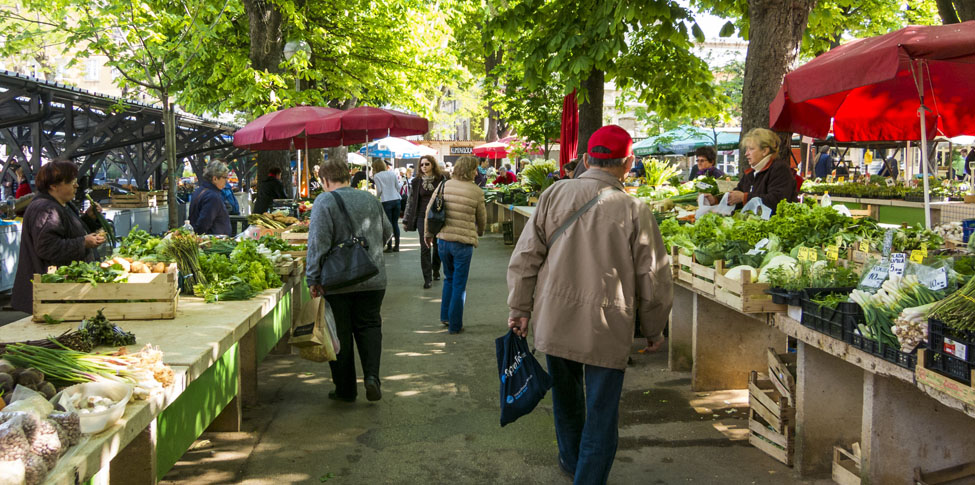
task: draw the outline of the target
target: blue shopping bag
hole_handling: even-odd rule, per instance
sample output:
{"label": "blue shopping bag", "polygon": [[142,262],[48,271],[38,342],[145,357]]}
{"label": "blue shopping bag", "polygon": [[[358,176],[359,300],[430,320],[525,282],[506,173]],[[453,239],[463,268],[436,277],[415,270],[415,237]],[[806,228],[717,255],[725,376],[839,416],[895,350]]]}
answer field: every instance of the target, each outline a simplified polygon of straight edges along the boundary
{"label": "blue shopping bag", "polygon": [[544,397],[546,393],[552,386],[552,378],[542,367],[534,357],[529,349],[526,339],[515,334],[510,329],[507,334],[495,340],[500,382],[500,400],[501,414],[500,423],[502,427],[531,412]]}

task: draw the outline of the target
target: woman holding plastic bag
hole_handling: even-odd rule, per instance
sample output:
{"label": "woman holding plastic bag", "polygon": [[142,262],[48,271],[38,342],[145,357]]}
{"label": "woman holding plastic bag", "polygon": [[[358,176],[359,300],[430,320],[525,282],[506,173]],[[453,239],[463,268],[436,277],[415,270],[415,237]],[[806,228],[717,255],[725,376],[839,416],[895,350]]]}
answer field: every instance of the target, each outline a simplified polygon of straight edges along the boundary
{"label": "woman holding plastic bag", "polygon": [[[795,176],[787,160],[780,160],[776,158],[781,140],[776,133],[765,128],[756,128],[749,131],[742,140],[746,157],[750,166],[745,172],[734,190],[726,194],[723,203],[740,208],[754,199],[761,199],[762,203],[774,213],[780,201],[796,202],[798,198]],[[711,206],[719,205],[719,198],[709,194],[705,196]]]}
{"label": "woman holding plastic bag", "polygon": [[[329,399],[354,403],[357,395],[356,374],[354,352],[358,351],[363,373],[367,400],[374,401],[381,399],[379,372],[382,341],[382,318],[380,312],[386,285],[386,276],[383,261],[382,247],[392,237],[392,225],[385,216],[381,203],[370,193],[349,188],[350,177],[345,159],[328,159],[321,165],[320,172],[325,191],[315,199],[310,220],[306,277],[312,297],[324,296],[333,314],[340,347],[335,361],[329,362],[335,390],[328,394]],[[333,266],[331,258],[340,258],[344,253],[342,249],[357,245],[374,266],[374,272],[351,281],[338,281],[344,279],[340,272],[322,270]]]}

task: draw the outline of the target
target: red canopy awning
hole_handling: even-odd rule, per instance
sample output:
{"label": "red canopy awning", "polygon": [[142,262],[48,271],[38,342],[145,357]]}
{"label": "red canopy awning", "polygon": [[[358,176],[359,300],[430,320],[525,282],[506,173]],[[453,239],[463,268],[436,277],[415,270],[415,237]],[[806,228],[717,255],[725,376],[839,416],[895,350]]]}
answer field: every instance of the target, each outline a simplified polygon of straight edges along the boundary
{"label": "red canopy awning", "polygon": [[[300,136],[304,133],[306,123],[315,119],[319,119],[340,111],[333,108],[309,106],[298,106],[266,114],[254,120],[241,129],[234,133],[234,146],[256,150],[289,150],[293,144],[299,148],[305,148],[306,144],[304,137]],[[320,148],[334,146],[338,146],[337,138],[331,139],[323,137],[315,140],[308,140],[307,148]]]}
{"label": "red canopy awning", "polygon": [[390,109],[384,109],[366,106],[362,106],[348,110],[336,112],[329,116],[310,121],[306,124],[305,129],[311,138],[341,139],[341,144],[348,145],[390,136],[399,137],[426,134],[429,130],[429,121],[422,117]]}

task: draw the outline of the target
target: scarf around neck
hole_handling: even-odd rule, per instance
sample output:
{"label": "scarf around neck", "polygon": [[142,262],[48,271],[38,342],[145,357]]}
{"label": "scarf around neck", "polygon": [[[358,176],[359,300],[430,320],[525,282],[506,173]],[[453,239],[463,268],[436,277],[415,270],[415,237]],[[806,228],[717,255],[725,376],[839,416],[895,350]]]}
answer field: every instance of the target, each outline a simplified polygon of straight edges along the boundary
{"label": "scarf around neck", "polygon": [[773,155],[769,154],[760,161],[759,163],[752,167],[755,173],[763,172],[761,171],[765,170],[772,160]]}
{"label": "scarf around neck", "polygon": [[421,177],[422,181],[422,186],[423,190],[428,191],[432,191],[435,189],[434,182],[436,178],[434,175],[430,175]]}

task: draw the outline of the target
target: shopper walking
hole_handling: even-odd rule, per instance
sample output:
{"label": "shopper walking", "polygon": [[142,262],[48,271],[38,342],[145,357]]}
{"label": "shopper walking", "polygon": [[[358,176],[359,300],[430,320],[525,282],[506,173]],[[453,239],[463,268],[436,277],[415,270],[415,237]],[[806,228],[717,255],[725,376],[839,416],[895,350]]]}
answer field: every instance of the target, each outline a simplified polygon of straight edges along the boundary
{"label": "shopper walking", "polygon": [[[349,188],[350,176],[345,160],[328,159],[321,166],[320,173],[325,191],[317,197],[313,205],[309,229],[306,277],[312,296],[324,296],[332,309],[340,345],[337,360],[329,363],[335,390],[327,395],[330,399],[348,402],[356,401],[357,392],[354,353],[357,348],[363,373],[367,399],[374,402],[382,397],[379,375],[382,343],[382,328],[381,307],[385,293],[386,276],[381,249],[394,230],[385,215],[382,205],[368,192]],[[326,295],[322,285],[321,262],[333,247],[355,236],[364,238],[368,245],[370,257],[378,268],[379,273],[367,280],[349,287],[331,290]]]}
{"label": "shopper walking", "polygon": [[419,160],[419,171],[417,176],[411,181],[408,201],[404,218],[404,226],[407,231],[419,231],[421,247],[420,252],[421,271],[424,282],[423,286],[426,290],[432,286],[431,280],[439,280],[441,263],[437,244],[428,244],[424,236],[426,221],[426,213],[425,209],[429,204],[438,186],[447,180],[433,156],[425,155]]}
{"label": "shopper walking", "polygon": [[381,201],[385,213],[393,228],[393,234],[394,240],[390,240],[387,245],[385,252],[398,252],[400,247],[400,231],[398,223],[400,216],[401,195],[400,194],[401,184],[395,171],[391,170],[382,159],[374,159],[372,166],[374,174],[373,179],[376,189],[376,193]]}
{"label": "shopper walking", "polygon": [[[473,183],[478,162],[476,157],[463,156],[455,163],[451,179],[443,183],[446,218],[446,223],[438,234],[431,233],[429,226],[424,227],[425,244],[432,245],[436,236],[444,273],[441,309],[441,323],[447,326],[450,334],[456,334],[463,331],[463,311],[466,298],[466,289],[473,249],[478,246],[478,237],[483,235],[486,222],[486,212],[483,191]],[[436,199],[435,195],[428,205],[425,214],[429,212]]]}
{"label": "shopper walking", "polygon": [[526,336],[530,317],[534,323],[534,344],[547,355],[548,368],[553,378],[553,408],[560,467],[579,484],[605,484],[617,450],[619,405],[624,373],[633,340],[635,321],[639,321],[650,352],[660,348],[672,300],[672,280],[669,258],[650,208],[624,192],[622,182],[633,163],[631,136],[619,126],[611,125],[598,129],[588,141],[587,171],[578,178],[558,183],[545,191],[520,237],[508,266],[508,303],[510,310],[508,326],[521,336]]}

